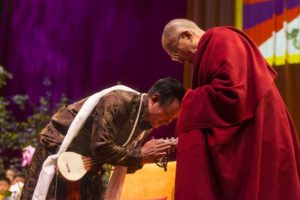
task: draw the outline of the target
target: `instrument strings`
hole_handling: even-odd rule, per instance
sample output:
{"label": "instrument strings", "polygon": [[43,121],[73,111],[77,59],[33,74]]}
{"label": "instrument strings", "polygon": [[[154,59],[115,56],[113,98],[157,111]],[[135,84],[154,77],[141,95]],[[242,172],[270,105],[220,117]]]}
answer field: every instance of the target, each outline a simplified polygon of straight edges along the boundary
{"label": "instrument strings", "polygon": [[[83,162],[84,169],[88,171],[90,168],[97,164],[97,161],[94,159],[90,157],[82,157],[82,161],[79,161],[70,163],[68,163],[72,165],[72,172],[81,170],[82,168],[82,164]],[[63,171],[67,171],[69,170],[65,170]],[[111,170],[113,170],[112,168]]]}
{"label": "instrument strings", "polygon": [[[87,170],[91,167],[97,163],[96,160],[92,159],[94,158],[87,157],[83,157],[82,160],[83,161],[80,161],[68,163],[68,164],[73,166],[71,167],[72,171],[74,171],[82,169],[82,162],[84,167]],[[64,170],[67,171],[69,170]]]}

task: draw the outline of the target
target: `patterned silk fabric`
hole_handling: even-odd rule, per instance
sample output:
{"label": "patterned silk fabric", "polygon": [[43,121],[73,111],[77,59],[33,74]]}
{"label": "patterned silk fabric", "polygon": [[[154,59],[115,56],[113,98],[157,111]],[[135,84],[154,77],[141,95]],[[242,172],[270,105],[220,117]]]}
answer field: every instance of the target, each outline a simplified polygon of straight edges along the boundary
{"label": "patterned silk fabric", "polygon": [[[47,199],[73,199],[76,197],[70,197],[75,190],[79,199],[102,199],[104,190],[101,179],[102,169],[102,164],[107,163],[114,165],[128,166],[128,173],[132,173],[141,168],[140,146],[143,140],[137,142],[137,138],[146,128],[146,133],[144,136],[145,139],[151,130],[149,123],[143,120],[144,117],[147,112],[147,98],[143,99],[141,113],[137,127],[130,142],[126,147],[122,147],[130,135],[133,125],[136,119],[141,95],[135,93],[123,91],[112,91],[101,98],[92,113],[86,121],[78,136],[76,136],[67,150],[86,156],[90,156],[97,160],[97,165],[83,177],[80,181],[71,183],[66,181],[59,175],[53,179],[48,192]],[[33,158],[32,162],[22,195],[22,199],[31,199],[43,161],[50,155],[56,153],[66,134],[68,129],[74,118],[82,106],[86,99],[84,99],[73,104],[61,107],[53,116],[50,122],[42,131],[40,135],[40,143]]]}

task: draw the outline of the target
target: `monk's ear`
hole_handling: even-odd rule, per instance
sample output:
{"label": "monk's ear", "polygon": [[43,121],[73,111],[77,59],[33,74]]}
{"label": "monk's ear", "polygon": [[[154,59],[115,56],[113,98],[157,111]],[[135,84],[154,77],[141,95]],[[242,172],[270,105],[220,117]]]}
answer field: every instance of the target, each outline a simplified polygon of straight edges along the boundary
{"label": "monk's ear", "polygon": [[193,33],[189,31],[185,31],[181,33],[181,37],[184,39],[192,40],[193,38]]}

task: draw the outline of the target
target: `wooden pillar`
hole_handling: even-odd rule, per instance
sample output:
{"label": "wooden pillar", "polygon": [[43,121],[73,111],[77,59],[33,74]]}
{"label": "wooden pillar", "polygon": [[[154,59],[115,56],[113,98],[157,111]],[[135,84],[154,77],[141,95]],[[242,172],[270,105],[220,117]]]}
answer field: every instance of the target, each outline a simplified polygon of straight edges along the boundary
{"label": "wooden pillar", "polygon": [[[187,18],[195,22],[201,29],[206,30],[213,27],[220,26],[235,26],[235,8],[236,10],[235,3],[237,2],[230,0],[187,0]],[[184,72],[183,83],[186,88],[191,87],[192,79],[192,64],[184,64]]]}
{"label": "wooden pillar", "polygon": [[291,65],[287,64],[288,65],[274,67],[278,74],[277,78],[275,80],[280,93],[293,119],[300,140],[300,104],[298,103],[300,100],[300,64],[295,64]]}

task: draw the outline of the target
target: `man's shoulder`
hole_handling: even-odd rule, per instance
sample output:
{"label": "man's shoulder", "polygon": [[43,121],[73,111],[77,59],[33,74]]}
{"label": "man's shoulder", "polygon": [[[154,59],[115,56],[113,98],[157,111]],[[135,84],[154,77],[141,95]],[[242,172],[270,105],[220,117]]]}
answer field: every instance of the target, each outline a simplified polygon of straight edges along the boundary
{"label": "man's shoulder", "polygon": [[104,109],[106,113],[110,114],[106,116],[113,116],[118,118],[119,119],[123,119],[124,116],[125,118],[129,117],[129,115],[133,107],[136,103],[139,94],[133,91],[117,90],[113,90],[104,95],[98,103],[97,108],[101,110],[103,110]]}
{"label": "man's shoulder", "polygon": [[133,91],[121,90],[113,90],[104,95],[98,103],[98,107],[102,108],[104,107],[108,109],[124,110],[128,110],[126,112],[130,110],[133,105],[134,107],[135,102],[137,101],[138,97],[139,94]]}
{"label": "man's shoulder", "polygon": [[107,99],[111,101],[119,100],[125,102],[131,102],[133,98],[135,98],[138,94],[138,93],[133,91],[119,90],[114,90],[110,92],[105,95],[104,94],[105,99]]}

